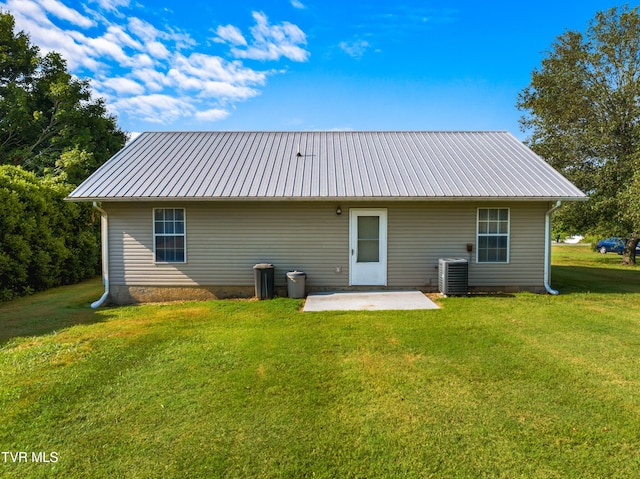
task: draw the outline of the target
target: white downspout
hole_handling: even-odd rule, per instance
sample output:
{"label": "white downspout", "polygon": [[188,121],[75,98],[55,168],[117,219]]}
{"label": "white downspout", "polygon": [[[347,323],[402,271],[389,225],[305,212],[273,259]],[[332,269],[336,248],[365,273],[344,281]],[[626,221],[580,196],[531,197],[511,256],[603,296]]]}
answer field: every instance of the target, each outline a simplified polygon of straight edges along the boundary
{"label": "white downspout", "polygon": [[91,308],[95,309],[101,306],[105,302],[109,295],[109,265],[108,242],[108,215],[106,211],[99,207],[95,201],[93,205],[101,214],[101,228],[102,250],[102,259],[103,283],[105,290],[101,298],[91,304]]}
{"label": "white downspout", "polygon": [[561,206],[561,202],[559,199],[552,208],[545,213],[545,239],[544,262],[544,287],[549,294],[558,295],[558,291],[551,288],[550,283],[551,246],[551,214]]}

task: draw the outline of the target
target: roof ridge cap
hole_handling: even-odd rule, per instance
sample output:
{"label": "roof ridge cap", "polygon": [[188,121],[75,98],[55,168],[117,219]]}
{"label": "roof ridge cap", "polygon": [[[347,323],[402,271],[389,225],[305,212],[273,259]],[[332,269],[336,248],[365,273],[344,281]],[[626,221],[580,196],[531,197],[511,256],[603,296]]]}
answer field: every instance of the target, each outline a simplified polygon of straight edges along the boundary
{"label": "roof ridge cap", "polygon": [[176,134],[227,133],[315,133],[336,133],[340,134],[345,133],[434,133],[438,134],[447,133],[475,133],[479,134],[500,133],[512,133],[507,130],[170,130],[166,131],[154,130],[140,132],[140,134]]}

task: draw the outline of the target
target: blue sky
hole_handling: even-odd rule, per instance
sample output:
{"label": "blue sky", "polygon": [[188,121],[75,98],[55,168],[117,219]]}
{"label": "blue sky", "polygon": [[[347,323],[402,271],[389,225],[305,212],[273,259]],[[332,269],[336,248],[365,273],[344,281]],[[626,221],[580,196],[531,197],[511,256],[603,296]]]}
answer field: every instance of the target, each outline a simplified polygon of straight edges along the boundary
{"label": "blue sky", "polygon": [[524,139],[518,123],[517,95],[529,82],[531,75],[556,37],[568,29],[584,31],[596,12],[615,6],[616,2],[583,0],[574,2],[540,0],[536,2],[415,0],[368,1],[273,0],[269,2],[201,0],[0,0],[0,8],[15,16],[17,29],[27,32],[44,53],[54,49],[63,55],[72,74],[90,79],[94,93],[105,98],[109,111],[116,115],[120,127],[129,132],[156,130],[507,130]]}

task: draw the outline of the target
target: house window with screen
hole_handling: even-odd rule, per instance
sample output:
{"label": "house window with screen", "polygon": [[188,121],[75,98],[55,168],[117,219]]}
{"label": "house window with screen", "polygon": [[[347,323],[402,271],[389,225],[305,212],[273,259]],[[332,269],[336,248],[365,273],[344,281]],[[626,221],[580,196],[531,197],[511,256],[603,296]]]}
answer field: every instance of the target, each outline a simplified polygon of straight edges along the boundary
{"label": "house window with screen", "polygon": [[184,208],[158,208],[154,210],[154,244],[155,262],[186,262],[185,241],[185,212]]}
{"label": "house window with screen", "polygon": [[510,213],[508,208],[479,208],[477,220],[477,263],[507,263],[509,260],[509,249]]}

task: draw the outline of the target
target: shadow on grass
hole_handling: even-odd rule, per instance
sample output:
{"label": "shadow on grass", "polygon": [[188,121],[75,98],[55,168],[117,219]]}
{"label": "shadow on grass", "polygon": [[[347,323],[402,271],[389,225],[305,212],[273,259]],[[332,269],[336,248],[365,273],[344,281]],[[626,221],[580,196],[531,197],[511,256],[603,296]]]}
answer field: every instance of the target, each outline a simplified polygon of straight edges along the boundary
{"label": "shadow on grass", "polygon": [[514,298],[516,295],[512,293],[500,292],[471,292],[466,296],[471,297],[480,297],[501,298]]}
{"label": "shadow on grass", "polygon": [[78,324],[91,324],[107,320],[108,316],[91,308],[90,304],[102,295],[102,286],[100,280],[96,279],[73,285],[55,288],[26,297],[19,298],[6,303],[0,303],[0,347],[15,337],[25,337],[46,335]]}
{"label": "shadow on grass", "polygon": [[623,269],[619,268],[615,269],[577,266],[552,266],[551,273],[551,279],[552,287],[559,290],[561,294],[580,293],[588,292],[599,293],[640,293],[640,269],[636,269],[632,267]]}

